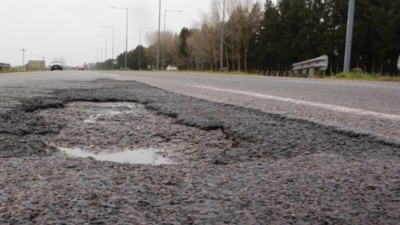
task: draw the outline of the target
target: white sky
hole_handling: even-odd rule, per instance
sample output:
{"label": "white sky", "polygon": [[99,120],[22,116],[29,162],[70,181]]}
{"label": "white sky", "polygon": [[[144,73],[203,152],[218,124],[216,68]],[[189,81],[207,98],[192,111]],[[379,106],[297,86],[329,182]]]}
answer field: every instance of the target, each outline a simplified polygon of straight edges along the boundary
{"label": "white sky", "polygon": [[[9,63],[13,66],[22,65],[22,49],[25,48],[25,64],[29,60],[39,60],[44,58],[47,64],[55,58],[63,57],[70,66],[80,65],[98,60],[99,56],[101,43],[103,43],[103,49],[102,53],[104,59],[104,39],[97,36],[107,36],[107,58],[112,58],[112,29],[102,28],[102,26],[113,26],[115,30],[114,53],[115,57],[125,49],[126,21],[126,10],[112,9],[111,6],[129,8],[129,29],[128,50],[135,48],[139,44],[140,28],[145,27],[153,30],[142,30],[142,45],[147,45],[146,32],[155,32],[158,28],[158,0],[0,0],[0,62]],[[163,31],[164,21],[164,10],[182,10],[182,12],[167,12],[167,29],[179,33],[182,27],[193,27],[194,23],[201,20],[201,15],[210,13],[211,0],[162,0],[161,32]]]}

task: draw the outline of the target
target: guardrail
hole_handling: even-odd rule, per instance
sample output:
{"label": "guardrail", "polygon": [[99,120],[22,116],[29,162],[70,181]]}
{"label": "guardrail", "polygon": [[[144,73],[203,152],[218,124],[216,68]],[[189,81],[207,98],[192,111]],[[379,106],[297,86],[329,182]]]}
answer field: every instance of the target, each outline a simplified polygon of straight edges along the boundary
{"label": "guardrail", "polygon": [[6,70],[10,69],[10,64],[0,63],[0,70]]}
{"label": "guardrail", "polygon": [[323,55],[323,56],[305,61],[292,64],[293,68],[292,70],[296,72],[296,71],[300,71],[301,74],[305,74],[309,76],[307,77],[312,77],[314,74],[316,69],[319,69],[320,71],[324,71],[328,68],[329,60],[327,55]]}

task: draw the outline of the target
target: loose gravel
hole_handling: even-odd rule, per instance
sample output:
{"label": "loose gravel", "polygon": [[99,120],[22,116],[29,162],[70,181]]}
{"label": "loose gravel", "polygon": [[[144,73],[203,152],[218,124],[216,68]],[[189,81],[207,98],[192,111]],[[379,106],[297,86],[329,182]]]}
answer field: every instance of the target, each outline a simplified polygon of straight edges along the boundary
{"label": "loose gravel", "polygon": [[[172,93],[140,83],[105,80],[91,82],[81,82],[68,89],[56,89],[42,96],[16,98],[20,103],[0,113],[0,224],[398,224],[400,220],[400,146],[396,143],[377,139],[371,136],[350,131],[340,131],[334,128],[303,120],[288,118],[251,109],[207,101]],[[177,164],[163,165],[117,163],[86,158],[71,157],[59,151],[57,147],[81,148],[94,153],[113,152],[151,147],[166,149],[170,158],[174,159]]]}

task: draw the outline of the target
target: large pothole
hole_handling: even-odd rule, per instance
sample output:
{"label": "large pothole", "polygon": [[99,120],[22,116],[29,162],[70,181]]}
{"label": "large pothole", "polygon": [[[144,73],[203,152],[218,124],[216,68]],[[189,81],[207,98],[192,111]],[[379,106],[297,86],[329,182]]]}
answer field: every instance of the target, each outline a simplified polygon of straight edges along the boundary
{"label": "large pothole", "polygon": [[70,155],[84,157],[88,156],[102,160],[133,163],[158,164],[197,162],[208,162],[212,160],[223,151],[232,147],[233,143],[221,130],[206,131],[176,123],[175,119],[161,115],[157,115],[140,104],[134,103],[101,103],[75,102],[67,105],[62,109],[48,109],[40,111],[39,114],[49,121],[66,121],[66,125],[59,134],[51,134],[43,137],[45,143],[56,147]]}

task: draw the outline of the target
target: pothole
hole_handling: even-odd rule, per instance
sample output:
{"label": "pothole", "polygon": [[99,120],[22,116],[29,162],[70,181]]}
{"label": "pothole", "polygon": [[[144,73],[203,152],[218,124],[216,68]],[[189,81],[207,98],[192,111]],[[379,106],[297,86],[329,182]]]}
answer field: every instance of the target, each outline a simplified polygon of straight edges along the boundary
{"label": "pothole", "polygon": [[68,154],[80,157],[92,157],[99,160],[115,161],[139,164],[163,164],[197,162],[208,162],[214,160],[217,155],[233,146],[233,141],[220,130],[206,131],[176,123],[176,119],[161,115],[157,115],[140,104],[134,103],[105,103],[75,102],[66,105],[63,109],[46,109],[38,113],[49,122],[54,121],[64,121],[65,125],[59,134],[50,134],[43,137],[45,143],[52,146],[56,146]]}

